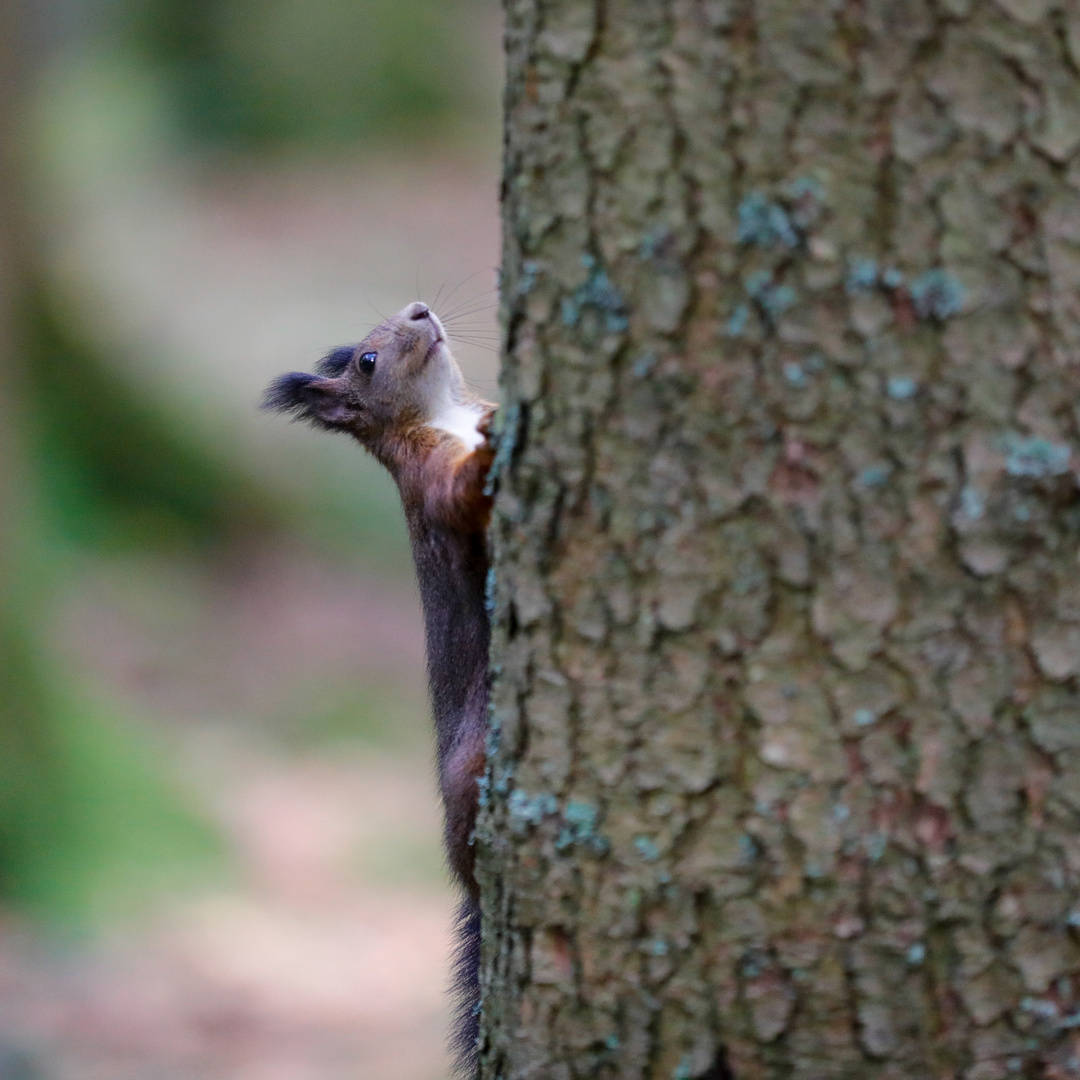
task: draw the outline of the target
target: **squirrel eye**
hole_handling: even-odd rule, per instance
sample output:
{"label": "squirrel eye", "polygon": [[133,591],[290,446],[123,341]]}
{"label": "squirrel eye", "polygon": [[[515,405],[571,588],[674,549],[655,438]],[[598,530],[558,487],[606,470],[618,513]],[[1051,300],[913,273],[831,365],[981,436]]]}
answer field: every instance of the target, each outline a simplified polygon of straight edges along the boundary
{"label": "squirrel eye", "polygon": [[365,374],[371,374],[374,370],[377,357],[377,352],[366,352],[359,357],[359,367],[361,372]]}

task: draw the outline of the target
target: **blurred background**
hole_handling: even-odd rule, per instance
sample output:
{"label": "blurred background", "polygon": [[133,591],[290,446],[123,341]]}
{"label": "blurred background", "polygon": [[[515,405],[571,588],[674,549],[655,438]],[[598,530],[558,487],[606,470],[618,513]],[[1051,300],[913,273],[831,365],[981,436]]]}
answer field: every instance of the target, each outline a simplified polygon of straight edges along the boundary
{"label": "blurred background", "polygon": [[496,0],[6,0],[0,13],[0,1080],[431,1080],[445,1076],[446,978],[453,898],[441,860],[418,600],[395,490],[355,445],[257,412],[261,390],[277,373],[309,366],[416,297],[464,314],[456,352],[476,390],[494,396],[501,23]]}

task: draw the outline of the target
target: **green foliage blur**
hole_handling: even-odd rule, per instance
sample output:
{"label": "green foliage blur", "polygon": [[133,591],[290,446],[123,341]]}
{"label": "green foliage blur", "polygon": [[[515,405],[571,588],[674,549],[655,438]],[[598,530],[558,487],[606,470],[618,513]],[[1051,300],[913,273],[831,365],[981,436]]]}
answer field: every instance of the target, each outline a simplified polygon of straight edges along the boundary
{"label": "green foliage blur", "polygon": [[37,362],[29,364],[24,383],[38,472],[39,508],[51,531],[70,544],[91,549],[193,546],[208,551],[280,522],[282,509],[274,505],[273,496],[216,452],[192,439],[160,403],[139,394],[85,337],[80,337],[79,326],[49,292],[46,285],[29,291],[24,311],[26,339]]}
{"label": "green foliage blur", "polygon": [[7,620],[0,622],[0,788],[0,895],[36,914],[74,926],[112,913],[129,898],[181,881],[192,868],[211,866],[219,848],[210,828],[189,811],[165,775],[158,750],[138,727],[46,666],[32,629]]}
{"label": "green foliage blur", "polygon": [[[114,550],[175,551],[210,562],[242,547],[251,536],[293,527],[297,509],[179,419],[175,410],[132,389],[93,333],[68,306],[42,247],[21,260],[26,274],[15,290],[22,303],[14,408],[26,423],[15,472],[32,489],[18,550],[17,589],[0,595],[0,897],[35,912],[79,923],[101,906],[167,878],[179,867],[213,860],[216,843],[211,829],[176,790],[161,747],[116,707],[59,671],[39,618],[77,560]],[[150,111],[164,107],[177,152],[288,159],[354,153],[372,146],[442,140],[496,109],[477,70],[475,36],[494,3],[481,0],[104,0],[83,20],[80,40],[66,45],[75,55],[112,57],[154,96]],[[374,502],[356,515],[383,521],[386,505]]]}
{"label": "green foliage blur", "polygon": [[474,42],[478,15],[486,9],[474,0],[217,0],[114,0],[107,26],[159,79],[178,126],[193,140],[223,149],[289,152],[351,148],[368,139],[401,141],[436,136],[443,126],[460,124],[472,111],[491,107],[483,101],[484,86],[472,77],[477,67]]}

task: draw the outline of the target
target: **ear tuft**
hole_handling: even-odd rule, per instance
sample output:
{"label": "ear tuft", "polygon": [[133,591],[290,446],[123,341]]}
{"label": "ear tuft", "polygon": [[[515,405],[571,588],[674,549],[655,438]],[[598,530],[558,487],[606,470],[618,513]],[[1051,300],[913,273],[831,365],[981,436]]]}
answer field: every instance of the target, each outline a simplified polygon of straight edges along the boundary
{"label": "ear tuft", "polygon": [[286,413],[295,413],[298,419],[307,411],[308,400],[304,393],[314,380],[313,376],[307,373],[291,372],[275,380],[266,390],[261,403],[261,408],[265,410]]}
{"label": "ear tuft", "polygon": [[262,404],[263,409],[290,414],[297,420],[306,420],[316,427],[326,430],[341,430],[355,419],[356,410],[340,397],[342,388],[325,377],[294,372],[278,378],[266,391]]}
{"label": "ear tuft", "polygon": [[319,375],[333,378],[342,375],[350,362],[356,350],[356,344],[340,346],[332,350],[320,360],[315,369]]}

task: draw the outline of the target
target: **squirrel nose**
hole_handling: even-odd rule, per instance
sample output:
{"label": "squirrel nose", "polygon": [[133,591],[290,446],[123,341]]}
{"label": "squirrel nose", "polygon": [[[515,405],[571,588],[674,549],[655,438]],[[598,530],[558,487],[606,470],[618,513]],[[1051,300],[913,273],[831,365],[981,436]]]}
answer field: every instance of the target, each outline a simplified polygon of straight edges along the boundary
{"label": "squirrel nose", "polygon": [[430,308],[425,304],[421,302],[417,302],[410,306],[407,318],[414,321],[428,318],[430,314]]}

